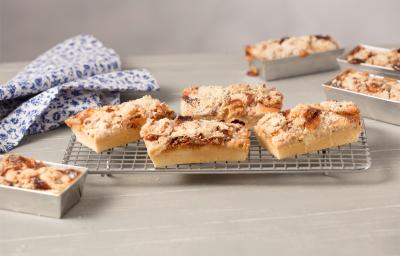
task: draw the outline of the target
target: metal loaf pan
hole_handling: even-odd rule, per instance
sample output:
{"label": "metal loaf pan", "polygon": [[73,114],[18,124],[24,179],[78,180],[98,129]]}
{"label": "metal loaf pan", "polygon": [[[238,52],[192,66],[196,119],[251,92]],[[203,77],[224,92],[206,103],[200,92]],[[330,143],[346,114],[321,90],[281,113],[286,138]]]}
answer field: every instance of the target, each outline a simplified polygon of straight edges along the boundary
{"label": "metal loaf pan", "polygon": [[[391,68],[374,65],[364,63],[356,64],[349,63],[347,60],[347,55],[350,53],[348,52],[338,57],[337,60],[341,68],[344,69],[350,68],[378,75],[388,76],[398,78],[400,78],[400,71]],[[361,46],[371,50],[378,51],[390,51],[391,49],[361,44],[357,46]],[[355,47],[351,48],[354,49]]]}
{"label": "metal loaf pan", "polygon": [[45,164],[63,169],[72,168],[81,172],[81,175],[62,192],[63,193],[58,194],[44,191],[20,188],[3,185],[0,185],[0,209],[9,210],[19,212],[28,213],[36,215],[60,218],[71,208],[77,203],[78,203],[82,195],[85,181],[87,174],[87,168],[83,167],[53,163],[44,161]]}
{"label": "metal loaf pan", "polygon": [[259,75],[266,80],[273,80],[297,76],[321,72],[338,69],[339,67],[336,60],[345,50],[341,48],[336,50],[314,53],[310,54],[304,57],[296,56],[273,60],[261,60],[255,59],[250,62],[250,65],[256,67]]}
{"label": "metal loaf pan", "polygon": [[[332,100],[351,101],[357,104],[361,111],[362,116],[372,119],[381,121],[397,125],[400,125],[400,102],[381,98],[348,90],[347,89],[335,87],[331,85],[333,79],[328,82],[323,84],[324,89],[327,99]],[[371,74],[369,75],[382,78],[381,76]]]}

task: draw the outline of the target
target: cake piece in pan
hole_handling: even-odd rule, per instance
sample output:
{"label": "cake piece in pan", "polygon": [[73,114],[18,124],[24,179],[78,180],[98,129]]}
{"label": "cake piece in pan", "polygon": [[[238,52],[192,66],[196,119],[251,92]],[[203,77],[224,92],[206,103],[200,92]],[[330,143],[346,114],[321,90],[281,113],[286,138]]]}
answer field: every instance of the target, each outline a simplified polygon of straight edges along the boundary
{"label": "cake piece in pan", "polygon": [[217,86],[195,86],[184,89],[181,101],[181,115],[186,116],[190,116],[196,119],[202,119],[223,121],[230,123],[239,123],[243,124],[248,128],[252,128],[265,113],[281,111],[283,96],[279,91],[264,84],[255,85],[241,84],[233,84],[227,87]]}
{"label": "cake piece in pan", "polygon": [[45,191],[57,194],[62,192],[76,179],[81,175],[80,171],[73,169],[61,169],[27,157],[13,154],[2,156],[0,163],[0,184],[3,185],[28,189]]}
{"label": "cake piece in pan", "polygon": [[400,49],[393,49],[385,51],[374,50],[363,46],[359,45],[349,52],[346,57],[348,62],[352,64],[359,64],[364,63],[384,67],[400,71]]}
{"label": "cake piece in pan", "polygon": [[264,148],[265,148],[278,159],[282,159],[294,156],[298,154],[302,154],[336,146],[356,142],[361,131],[361,126],[360,113],[358,108],[353,102],[346,102],[326,101],[319,104],[302,104],[298,105],[292,109],[276,113],[268,113],[260,120],[254,128],[257,138]]}
{"label": "cake piece in pan", "polygon": [[250,134],[249,130],[240,124],[225,123],[212,120],[194,120],[189,117],[180,117],[173,120],[165,118],[160,120],[155,120],[149,119],[146,124],[142,127],[141,133],[149,155],[155,167],[167,166],[169,165],[195,163],[202,163],[218,161],[239,161],[246,160],[248,155],[250,143]]}
{"label": "cake piece in pan", "polygon": [[147,95],[139,99],[130,101],[114,106],[107,106],[87,109],[68,119],[65,122],[72,130],[79,142],[90,148],[98,153],[108,149],[126,144],[140,139],[140,130],[142,126],[148,118],[158,119],[165,118],[175,118],[175,113],[169,106]]}
{"label": "cake piece in pan", "polygon": [[338,44],[333,38],[329,36],[319,35],[310,35],[308,36],[286,37],[275,39],[273,39],[246,46],[245,50],[246,58],[250,63],[253,59],[264,60],[272,60],[285,58],[295,56],[305,57],[306,56],[313,53],[320,52],[335,50],[339,48]]}
{"label": "cake piece in pan", "polygon": [[331,81],[331,86],[341,88],[355,92],[369,95],[385,99],[400,101],[400,82],[395,79],[387,77],[383,77],[371,75],[370,74],[350,69],[347,69]]}

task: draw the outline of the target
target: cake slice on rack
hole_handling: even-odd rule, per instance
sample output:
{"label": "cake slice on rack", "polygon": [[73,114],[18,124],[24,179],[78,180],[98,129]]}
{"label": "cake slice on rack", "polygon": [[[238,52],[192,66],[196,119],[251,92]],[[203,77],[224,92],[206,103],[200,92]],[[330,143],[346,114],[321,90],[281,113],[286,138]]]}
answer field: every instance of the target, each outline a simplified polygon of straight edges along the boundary
{"label": "cake slice on rack", "polygon": [[194,86],[184,89],[181,101],[181,115],[186,116],[191,116],[195,119],[202,119],[222,121],[230,123],[242,123],[248,128],[252,128],[265,113],[272,112],[276,112],[280,111],[282,106],[283,96],[279,91],[264,84],[251,85],[247,84],[233,84],[227,87],[217,86]]}
{"label": "cake slice on rack", "polygon": [[142,126],[148,118],[156,119],[167,118],[175,118],[175,113],[169,106],[147,95],[139,99],[130,101],[114,106],[107,106],[87,109],[64,121],[72,130],[79,142],[97,152],[101,152],[108,149],[126,144],[140,139],[140,130]]}
{"label": "cake slice on rack", "polygon": [[179,164],[198,163],[202,163],[218,161],[239,161],[246,160],[248,155],[250,143],[250,134],[249,130],[240,124],[225,123],[212,120],[194,120],[189,117],[179,117],[174,120],[165,118],[158,120],[153,120],[149,119],[146,124],[142,127],[141,133],[149,155],[155,167],[159,167]]}
{"label": "cake slice on rack", "polygon": [[319,104],[302,104],[298,105],[292,109],[275,113],[269,113],[259,120],[257,124],[254,128],[256,136],[260,143],[265,148],[278,159],[286,158],[319,150],[355,142],[358,138],[361,132],[361,125],[360,112],[357,106],[351,102],[324,101]]}

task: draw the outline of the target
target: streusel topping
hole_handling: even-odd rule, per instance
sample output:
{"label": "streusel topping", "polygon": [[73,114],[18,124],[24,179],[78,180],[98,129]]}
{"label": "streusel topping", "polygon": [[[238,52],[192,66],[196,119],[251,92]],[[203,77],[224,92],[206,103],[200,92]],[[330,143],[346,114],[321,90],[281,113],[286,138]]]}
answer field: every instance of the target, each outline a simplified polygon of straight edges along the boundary
{"label": "streusel topping", "polygon": [[173,118],[175,115],[174,111],[169,108],[165,103],[161,103],[158,99],[155,99],[148,95],[147,95],[139,99],[130,101],[114,106],[106,106],[98,108],[89,108],[66,120],[65,123],[70,127],[76,126],[77,127],[88,135],[94,137],[106,137],[110,134],[122,129],[131,128],[137,128],[143,125],[147,118],[159,119],[164,117]]}
{"label": "streusel topping", "polygon": [[266,136],[271,138],[273,143],[279,146],[285,145],[300,141],[306,141],[321,136],[326,135],[338,130],[350,127],[360,127],[360,113],[358,108],[353,102],[346,102],[326,101],[319,104],[300,104],[292,109],[276,113],[267,113],[257,124],[256,129],[260,129],[264,132]]}
{"label": "streusel topping", "polygon": [[5,155],[0,163],[0,184],[10,186],[29,189],[48,191],[54,193],[60,193],[79,176],[82,175],[80,171],[73,169],[64,169],[48,166],[42,162],[26,157],[10,154],[12,155]]}
{"label": "streusel topping", "polygon": [[334,50],[338,48],[338,45],[334,39],[329,36],[317,35],[312,35],[308,36],[286,37],[264,41],[246,47],[246,57],[249,62],[254,59],[267,60],[271,60],[284,58],[294,56],[299,56],[303,57],[313,53]]}
{"label": "streusel topping", "polygon": [[210,120],[193,120],[189,117],[179,117],[174,120],[165,118],[158,120],[149,119],[141,130],[141,135],[146,143],[148,150],[157,153],[167,150],[177,148],[175,147],[214,145],[222,145],[239,147],[244,149],[248,148],[250,143],[249,138],[250,134],[248,129],[239,124],[234,124],[226,123]]}
{"label": "streusel topping", "polygon": [[373,65],[385,67],[400,71],[400,49],[394,49],[386,51],[380,51],[369,49],[362,46],[358,46],[347,54],[347,59],[350,63],[355,64],[365,63]]}
{"label": "streusel topping", "polygon": [[259,116],[267,112],[280,110],[282,106],[283,95],[279,91],[264,84],[255,85],[243,84],[233,84],[227,87],[217,86],[195,86],[184,89],[182,97],[181,111],[182,115],[199,117],[225,121],[230,122],[241,117],[250,117]]}
{"label": "streusel topping", "polygon": [[356,92],[370,95],[386,99],[395,100],[400,101],[400,81],[391,78],[371,76],[367,73],[362,72],[348,69],[334,79],[331,84],[332,86],[341,88]]}

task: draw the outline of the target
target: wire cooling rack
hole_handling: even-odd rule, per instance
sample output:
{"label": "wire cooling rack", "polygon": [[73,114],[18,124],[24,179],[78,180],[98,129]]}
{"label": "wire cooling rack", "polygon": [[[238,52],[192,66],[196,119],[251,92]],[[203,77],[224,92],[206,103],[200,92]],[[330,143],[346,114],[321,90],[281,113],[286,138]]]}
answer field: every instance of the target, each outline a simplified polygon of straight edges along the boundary
{"label": "wire cooling rack", "polygon": [[350,172],[367,170],[371,164],[371,159],[364,126],[363,130],[357,142],[311,153],[297,156],[293,158],[282,160],[277,159],[267,151],[261,147],[253,134],[251,137],[251,144],[247,161],[229,162],[219,162],[195,164],[187,164],[177,165],[160,168],[155,168],[147,153],[145,145],[142,140],[137,142],[127,144],[101,153],[97,153],[86,147],[77,141],[74,135],[72,135],[62,163],[80,166],[87,167],[89,174],[101,174],[105,175],[116,174],[149,173],[216,174],[225,174],[230,173],[234,174],[267,173],[319,173]]}

